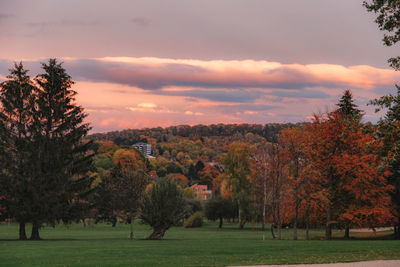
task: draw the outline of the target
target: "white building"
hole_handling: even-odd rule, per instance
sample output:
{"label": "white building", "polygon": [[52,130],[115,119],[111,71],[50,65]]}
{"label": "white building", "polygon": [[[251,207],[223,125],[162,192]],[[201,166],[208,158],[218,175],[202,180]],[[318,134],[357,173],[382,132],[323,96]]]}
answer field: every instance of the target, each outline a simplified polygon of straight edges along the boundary
{"label": "white building", "polygon": [[133,145],[133,147],[142,153],[145,157],[146,158],[154,158],[151,154],[152,152],[151,145],[146,143],[137,143]]}

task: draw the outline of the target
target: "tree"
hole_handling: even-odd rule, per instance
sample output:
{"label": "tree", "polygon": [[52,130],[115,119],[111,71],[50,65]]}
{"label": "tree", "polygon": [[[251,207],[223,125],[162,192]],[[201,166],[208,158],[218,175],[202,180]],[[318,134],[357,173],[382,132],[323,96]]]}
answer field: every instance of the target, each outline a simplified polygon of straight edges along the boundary
{"label": "tree", "polygon": [[30,141],[32,137],[32,115],[36,99],[34,86],[29,76],[21,63],[15,63],[13,69],[10,69],[10,74],[5,82],[1,83],[0,88],[0,162],[1,166],[0,181],[0,196],[4,196],[0,201],[0,205],[6,208],[9,216],[14,217],[19,223],[19,240],[26,240],[25,223],[30,221],[31,200],[28,192],[32,186],[30,182],[32,177],[30,171],[32,162],[28,161],[31,150]]}
{"label": "tree", "polygon": [[[270,151],[270,155],[269,160],[271,181],[272,201],[272,212],[274,224],[277,225],[278,231],[278,239],[281,239],[281,230],[282,218],[281,209],[282,203],[285,197],[285,193],[287,192],[286,187],[288,186],[287,179],[288,178],[286,165],[287,163],[283,153],[282,147],[277,144],[273,144]],[[271,226],[271,233],[274,238],[273,226]]]}
{"label": "tree", "polygon": [[248,144],[239,141],[232,144],[225,158],[224,159],[225,171],[228,183],[227,185],[231,192],[233,200],[237,203],[238,207],[238,219],[239,221],[238,226],[241,230],[244,226],[245,221],[243,217],[242,219],[243,212],[248,205],[250,196],[250,191],[251,189],[249,180],[250,170],[250,159],[251,161]]}
{"label": "tree", "polygon": [[[398,0],[373,0],[371,1],[364,1],[363,3],[369,12],[373,12],[378,15],[375,21],[379,26],[380,31],[385,31],[383,41],[384,45],[388,46],[392,46],[400,41],[400,6]],[[396,70],[400,70],[400,55],[389,59],[390,66]]]}
{"label": "tree", "polygon": [[272,196],[271,186],[271,182],[270,157],[272,147],[272,143],[262,142],[256,147],[253,155],[255,164],[254,168],[255,172],[255,179],[254,183],[257,189],[262,191],[260,192],[256,192],[257,195],[262,194],[262,229],[264,232],[266,221],[266,210]]}
{"label": "tree", "polygon": [[140,218],[147,224],[153,228],[153,233],[147,238],[150,239],[162,240],[166,231],[172,226],[176,224],[184,218],[186,214],[186,203],[182,191],[178,189],[177,185],[169,179],[162,179],[162,180],[153,185],[149,191],[144,194],[143,200],[141,206]]}
{"label": "tree", "polygon": [[347,117],[352,117],[359,120],[360,119],[362,115],[362,111],[357,108],[358,106],[354,103],[353,96],[350,90],[348,89],[344,91],[343,95],[336,106],[339,108],[335,111],[337,112],[343,116],[349,118]]}
{"label": "tree", "polygon": [[[305,156],[303,147],[305,142],[305,132],[303,128],[296,128],[295,127],[282,130],[279,139],[279,143],[282,147],[284,156],[288,162],[289,171],[289,175],[290,181],[292,185],[293,191],[295,214],[294,214],[293,237],[294,240],[297,240],[297,231],[299,216],[299,209],[302,201],[301,192],[305,183],[303,173],[307,165],[307,161]],[[343,105],[345,111],[347,110],[346,105]]]}
{"label": "tree", "polygon": [[376,112],[378,112],[382,109],[387,109],[385,116],[378,121],[377,132],[378,137],[383,144],[380,150],[381,155],[383,158],[385,167],[387,167],[389,172],[387,178],[388,183],[395,187],[391,195],[396,210],[395,215],[397,219],[394,229],[396,239],[400,239],[400,86],[396,86],[397,90],[397,95],[387,95],[375,100],[371,101],[372,104],[377,106]]}
{"label": "tree", "polygon": [[211,188],[212,188],[213,184],[213,180],[219,176],[220,174],[220,172],[213,166],[209,164],[208,165],[198,172],[199,180],[200,178],[201,183],[205,184]]}
{"label": "tree", "polygon": [[382,167],[382,161],[378,153],[382,142],[375,140],[371,133],[364,133],[359,124],[353,121],[345,121],[348,123],[346,131],[342,133],[342,139],[346,149],[334,159],[340,181],[339,185],[341,193],[342,206],[337,220],[344,223],[346,227],[345,238],[349,238],[349,232],[350,226],[367,227],[373,228],[384,225],[392,221],[393,217],[391,211],[392,207],[391,203],[390,194],[392,187],[386,181]]}
{"label": "tree", "polygon": [[149,178],[144,169],[136,168],[136,164],[128,164],[123,166],[120,162],[101,183],[98,197],[99,215],[104,219],[112,221],[114,226],[117,215],[125,218],[130,224],[130,233],[129,237],[131,240],[134,236],[134,232],[133,225],[136,214],[139,207],[139,202],[149,182]]}
{"label": "tree", "polygon": [[219,220],[219,228],[222,228],[223,223],[223,219],[229,219],[235,217],[235,215],[236,211],[231,199],[218,198],[214,198],[209,200],[208,200],[205,205],[205,216],[206,216],[208,220],[213,220],[211,221]]}
{"label": "tree", "polygon": [[44,73],[37,76],[35,80],[37,84],[37,109],[33,114],[33,125],[34,131],[32,135],[32,155],[29,159],[33,166],[31,170],[33,174],[30,195],[32,205],[30,213],[32,225],[32,232],[31,239],[40,239],[39,229],[44,222],[53,225],[61,220],[66,223],[82,217],[85,210],[85,198],[90,191],[90,180],[88,172],[92,165],[92,159],[94,154],[91,150],[92,142],[84,142],[83,139],[90,129],[89,125],[83,122],[86,116],[82,108],[74,103],[76,92],[71,89],[73,82],[60,63],[55,59],[50,59],[48,64],[42,63]]}

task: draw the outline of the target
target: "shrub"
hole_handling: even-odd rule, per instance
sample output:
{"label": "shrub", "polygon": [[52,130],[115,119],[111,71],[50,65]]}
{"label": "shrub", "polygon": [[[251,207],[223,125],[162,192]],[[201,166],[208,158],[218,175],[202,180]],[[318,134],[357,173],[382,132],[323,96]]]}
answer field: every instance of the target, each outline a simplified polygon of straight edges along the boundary
{"label": "shrub", "polygon": [[186,228],[201,227],[203,224],[203,216],[201,212],[196,212],[185,221],[184,226]]}

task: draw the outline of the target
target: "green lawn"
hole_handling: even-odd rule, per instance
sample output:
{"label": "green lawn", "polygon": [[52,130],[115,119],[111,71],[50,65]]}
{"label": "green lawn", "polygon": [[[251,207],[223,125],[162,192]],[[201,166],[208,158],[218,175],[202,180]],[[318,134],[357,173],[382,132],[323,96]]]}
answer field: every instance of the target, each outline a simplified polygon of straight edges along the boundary
{"label": "green lawn", "polygon": [[[17,225],[0,224],[0,266],[71,266],[75,265],[102,266],[122,265],[131,266],[212,266],[266,264],[320,263],[354,261],[381,259],[400,259],[400,241],[386,240],[335,240],[331,241],[317,240],[308,241],[276,240],[271,240],[269,231],[264,232],[266,240],[263,240],[263,232],[249,229],[236,230],[233,225],[225,225],[226,229],[218,230],[215,223],[209,223],[201,228],[193,229],[186,229],[178,227],[169,230],[163,241],[141,240],[151,232],[146,225],[135,224],[137,240],[128,240],[129,225],[119,224],[114,228],[106,224],[91,225],[85,227],[81,224],[77,224],[68,226],[60,225],[55,228],[47,227],[41,230],[42,241],[16,241],[18,230]],[[312,237],[324,236],[322,231],[312,231]],[[289,239],[291,235],[291,230],[284,230],[283,237]]]}

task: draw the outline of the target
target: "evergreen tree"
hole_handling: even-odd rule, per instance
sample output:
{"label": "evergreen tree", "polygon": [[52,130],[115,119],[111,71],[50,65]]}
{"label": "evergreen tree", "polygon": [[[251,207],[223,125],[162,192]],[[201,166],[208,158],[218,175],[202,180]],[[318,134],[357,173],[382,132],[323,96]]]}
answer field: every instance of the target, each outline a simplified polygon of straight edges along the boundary
{"label": "evergreen tree", "polygon": [[31,190],[30,177],[30,163],[27,159],[30,154],[30,149],[29,142],[31,138],[32,114],[35,100],[34,87],[29,76],[21,63],[15,63],[13,69],[10,69],[10,74],[5,82],[1,83],[0,88],[0,162],[1,166],[0,179],[0,195],[6,196],[2,200],[1,206],[5,207],[9,216],[14,218],[20,223],[19,240],[26,240],[25,223],[29,221],[29,211],[31,208],[31,203],[30,194]]}
{"label": "evergreen tree", "polygon": [[32,180],[33,184],[32,200],[33,206],[31,212],[32,232],[31,239],[40,239],[39,229],[44,222],[53,225],[57,222],[62,221],[66,223],[72,220],[81,218],[84,211],[85,203],[84,198],[90,190],[90,179],[87,173],[91,166],[93,154],[89,151],[93,142],[84,142],[83,139],[87,134],[90,128],[88,124],[82,123],[86,115],[82,108],[74,103],[76,92],[71,89],[73,82],[60,63],[54,59],[50,59],[48,64],[42,63],[44,73],[37,76],[35,80],[38,84],[37,91],[38,98],[37,103],[37,111],[33,114],[34,122],[34,131],[32,139],[33,151],[30,161],[35,164],[32,168],[34,175]]}
{"label": "evergreen tree", "polygon": [[362,111],[358,109],[358,105],[354,104],[353,96],[350,90],[349,89],[345,90],[345,91],[338,104],[335,104],[339,107],[336,111],[343,116],[348,118],[351,117],[357,119],[361,119],[362,113]]}

